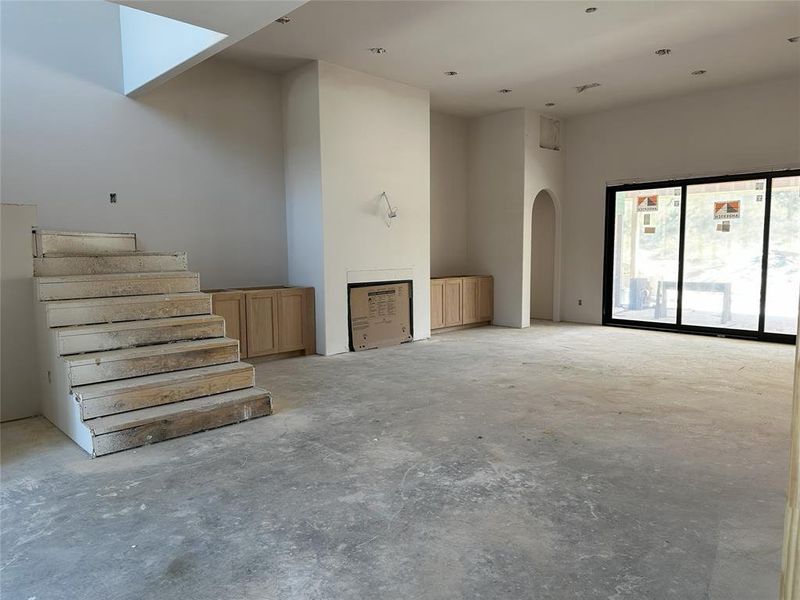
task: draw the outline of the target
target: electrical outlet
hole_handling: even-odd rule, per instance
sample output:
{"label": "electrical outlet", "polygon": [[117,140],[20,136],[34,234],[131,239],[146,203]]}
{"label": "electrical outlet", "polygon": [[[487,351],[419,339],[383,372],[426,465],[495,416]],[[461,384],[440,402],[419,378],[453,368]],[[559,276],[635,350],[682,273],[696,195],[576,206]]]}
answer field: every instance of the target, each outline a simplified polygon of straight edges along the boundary
{"label": "electrical outlet", "polygon": [[117,203],[117,194],[115,193],[110,193],[110,203],[115,204],[113,203]]}
{"label": "electrical outlet", "polygon": [[579,298],[578,301],[578,306],[582,306],[582,299]]}

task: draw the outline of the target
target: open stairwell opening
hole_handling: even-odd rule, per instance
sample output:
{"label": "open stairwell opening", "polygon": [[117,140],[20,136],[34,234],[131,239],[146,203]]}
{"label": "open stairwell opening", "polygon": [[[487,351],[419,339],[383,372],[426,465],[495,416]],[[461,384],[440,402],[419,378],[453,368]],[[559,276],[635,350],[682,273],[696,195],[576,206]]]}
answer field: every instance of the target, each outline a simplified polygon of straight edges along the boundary
{"label": "open stairwell opening", "polygon": [[34,232],[34,269],[40,370],[43,383],[43,415],[94,457],[271,414],[270,393],[255,386],[253,365],[241,362],[238,341],[225,336],[225,320],[212,314],[211,296],[200,291],[199,274],[187,270],[187,254],[138,251],[135,234],[109,234],[38,230]]}

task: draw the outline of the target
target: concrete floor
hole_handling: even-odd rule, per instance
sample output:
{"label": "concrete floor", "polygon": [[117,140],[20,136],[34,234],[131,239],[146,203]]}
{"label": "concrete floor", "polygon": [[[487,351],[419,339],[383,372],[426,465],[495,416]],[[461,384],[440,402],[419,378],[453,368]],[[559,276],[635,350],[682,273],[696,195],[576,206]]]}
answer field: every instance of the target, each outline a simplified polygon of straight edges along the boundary
{"label": "concrete floor", "polygon": [[275,416],[93,460],[40,418],[2,426],[2,598],[7,599],[180,599],[184,600],[353,599],[678,599],[763,600],[776,598],[788,453],[792,346],[586,326],[537,324],[530,330],[486,328],[440,335],[429,341],[366,353],[286,360],[258,365],[258,384],[274,391]]}

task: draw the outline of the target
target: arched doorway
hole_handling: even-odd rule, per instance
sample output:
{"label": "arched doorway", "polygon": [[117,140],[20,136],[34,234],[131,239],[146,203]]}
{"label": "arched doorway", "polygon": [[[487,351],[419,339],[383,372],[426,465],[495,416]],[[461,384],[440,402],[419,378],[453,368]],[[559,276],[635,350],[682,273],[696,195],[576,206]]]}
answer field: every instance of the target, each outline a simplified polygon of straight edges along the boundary
{"label": "arched doorway", "polygon": [[531,320],[543,320],[552,321],[557,320],[557,310],[554,304],[556,280],[556,262],[557,258],[556,243],[556,207],[552,197],[547,190],[541,190],[534,199],[532,211],[531,234],[531,273],[530,316]]}

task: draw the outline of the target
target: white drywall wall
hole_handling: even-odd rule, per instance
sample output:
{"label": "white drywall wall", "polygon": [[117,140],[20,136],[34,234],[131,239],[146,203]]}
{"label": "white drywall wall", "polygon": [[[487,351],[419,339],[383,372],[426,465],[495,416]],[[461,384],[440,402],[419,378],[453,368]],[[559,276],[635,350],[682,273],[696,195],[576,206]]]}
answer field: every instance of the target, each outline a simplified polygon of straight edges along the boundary
{"label": "white drywall wall", "polygon": [[472,273],[494,275],[494,324],[513,327],[528,326],[529,306],[523,307],[523,263],[525,199],[525,110],[517,109],[474,119],[468,123],[468,217],[467,221],[468,261]]}
{"label": "white drywall wall", "polygon": [[531,251],[533,247],[532,232],[532,213],[535,200],[543,191],[548,194],[553,205],[555,229],[552,233],[555,252],[553,270],[553,320],[559,321],[560,262],[561,228],[560,199],[563,195],[564,173],[564,151],[547,149],[539,147],[540,137],[541,115],[529,110],[525,110],[525,211],[522,223],[523,229],[523,281],[522,285],[523,297],[522,303],[523,315],[523,323],[530,323],[531,289]]}
{"label": "white drywall wall", "polygon": [[[469,122],[468,155],[468,208],[467,249],[470,272],[491,274],[495,277],[494,300],[494,324],[512,327],[527,327],[530,323],[532,212],[535,198],[544,189],[554,201],[556,228],[553,235],[557,249],[560,240],[558,199],[563,190],[563,156],[561,152],[539,148],[539,114],[525,109],[517,109],[474,119]],[[554,296],[558,287],[558,254],[556,250],[554,269]]]}
{"label": "white drywall wall", "polygon": [[468,267],[467,254],[467,119],[438,112],[432,111],[430,117],[430,143],[431,163],[430,167],[431,189],[431,276],[441,276],[465,274]]}
{"label": "white drywall wall", "polygon": [[324,354],[325,314],[323,224],[319,92],[319,63],[313,62],[286,74],[282,81],[283,97],[286,214],[288,257],[288,280],[293,285],[310,286],[315,288],[315,302],[317,351]]}
{"label": "white drywall wall", "polygon": [[800,81],[795,78],[783,78],[665,100],[569,119],[562,134],[562,150],[566,155],[566,189],[562,204],[563,248],[561,317],[565,320],[598,324],[602,317],[602,280],[604,237],[605,184],[641,180],[658,180],[800,166]]}
{"label": "white drywall wall", "polygon": [[0,412],[0,420],[5,421],[36,415],[40,413],[39,386],[37,376],[34,307],[32,241],[31,231],[36,222],[36,206],[27,205],[1,204],[0,209],[0,313]]}
{"label": "white drywall wall", "polygon": [[[187,250],[191,269],[199,271],[204,288],[284,282],[287,276],[286,225],[284,195],[281,102],[279,80],[260,71],[212,58],[137,100],[120,95],[122,68],[119,46],[118,6],[103,2],[2,2],[2,41],[0,95],[2,106],[2,197],[5,202],[37,204],[40,227],[63,229],[136,232],[144,249]],[[109,204],[110,192],[118,193],[118,204]]]}
{"label": "white drywall wall", "polygon": [[[348,351],[347,282],[379,280],[410,274],[413,281],[414,339],[428,338],[430,334],[430,110],[429,92],[326,63],[319,63],[319,89],[325,279],[324,290],[325,336],[322,353],[331,354]],[[399,214],[387,228],[386,205],[381,195],[385,190]]]}

